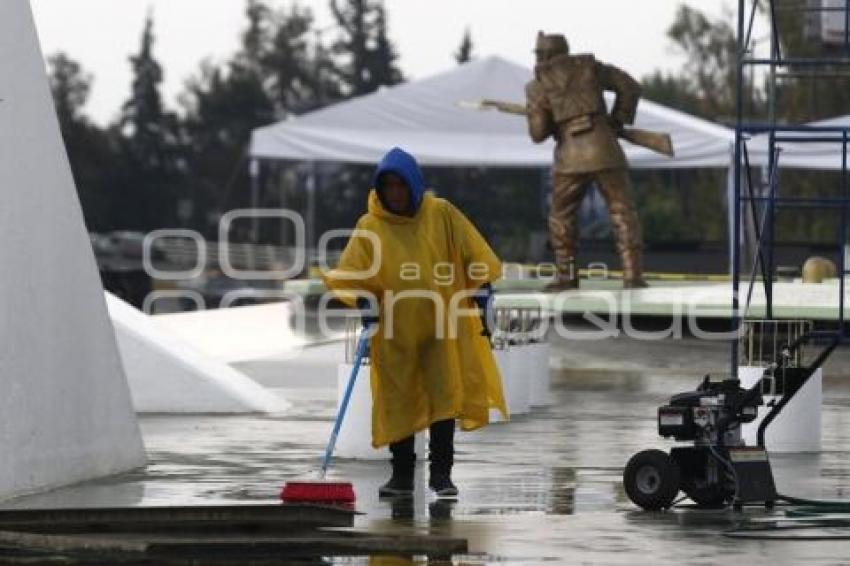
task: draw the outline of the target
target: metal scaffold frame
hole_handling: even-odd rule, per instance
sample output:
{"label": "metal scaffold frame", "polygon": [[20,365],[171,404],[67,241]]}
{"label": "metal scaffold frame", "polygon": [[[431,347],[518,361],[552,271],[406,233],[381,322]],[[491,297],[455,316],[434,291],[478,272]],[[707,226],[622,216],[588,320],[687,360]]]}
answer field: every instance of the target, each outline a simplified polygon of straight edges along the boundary
{"label": "metal scaffold frame", "polygon": [[[732,325],[739,333],[756,284],[761,280],[765,296],[765,320],[774,320],[774,284],[777,210],[782,208],[837,209],[841,214],[837,233],[839,290],[837,327],[834,331],[813,333],[829,340],[828,351],[842,340],[845,328],[844,303],[845,276],[849,273],[845,264],[845,248],[847,244],[850,198],[847,151],[850,140],[850,127],[777,124],[776,114],[777,80],[795,76],[795,69],[806,68],[806,78],[813,80],[834,74],[834,68],[843,67],[846,74],[850,69],[850,0],[843,0],[841,4],[820,5],[810,2],[788,6],[777,0],[738,0],[738,39],[734,181],[734,222],[732,249],[733,270]],[[842,155],[839,196],[816,198],[793,195],[793,191],[780,193],[779,167],[783,143],[833,143],[841,145]],[[844,43],[833,56],[806,57],[789,57],[783,52],[778,26],[777,11],[790,8],[809,15],[841,11],[844,15]],[[745,115],[745,70],[767,69],[767,116],[764,122],[750,121]],[[767,136],[767,166],[766,183],[757,188],[752,173],[751,153],[747,144],[757,135]],[[770,53],[769,57],[756,57],[753,31],[759,5],[765,5],[769,25]],[[750,273],[742,273],[741,259],[742,241],[742,222],[752,226],[753,237],[756,242]],[[739,362],[739,342],[736,337],[732,341],[731,374],[737,378]],[[743,312],[740,297],[742,276],[746,277],[747,290]]]}

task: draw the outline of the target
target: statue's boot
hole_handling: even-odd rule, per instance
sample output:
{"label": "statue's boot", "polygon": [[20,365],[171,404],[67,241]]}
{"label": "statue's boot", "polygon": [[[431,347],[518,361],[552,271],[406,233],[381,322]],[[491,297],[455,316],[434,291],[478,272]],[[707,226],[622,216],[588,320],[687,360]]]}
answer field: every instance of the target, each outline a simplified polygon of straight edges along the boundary
{"label": "statue's boot", "polygon": [[633,198],[631,185],[627,173],[624,169],[616,169],[603,172],[598,174],[598,184],[608,206],[611,223],[616,238],[617,248],[622,261],[623,277],[623,285],[625,289],[644,288],[648,286],[643,278],[642,255],[642,239],[641,228]]}
{"label": "statue's boot", "polygon": [[544,292],[561,292],[579,289],[579,281],[577,273],[571,260],[566,266],[559,265],[557,275],[555,279],[544,287]]}
{"label": "statue's boot", "polygon": [[554,293],[579,289],[579,282],[577,278],[564,278],[558,277],[544,287],[544,292],[550,292]]}
{"label": "statue's boot", "polygon": [[640,246],[635,246],[620,250],[623,267],[623,289],[636,289],[645,288],[649,286],[643,277],[642,272],[642,254]]}

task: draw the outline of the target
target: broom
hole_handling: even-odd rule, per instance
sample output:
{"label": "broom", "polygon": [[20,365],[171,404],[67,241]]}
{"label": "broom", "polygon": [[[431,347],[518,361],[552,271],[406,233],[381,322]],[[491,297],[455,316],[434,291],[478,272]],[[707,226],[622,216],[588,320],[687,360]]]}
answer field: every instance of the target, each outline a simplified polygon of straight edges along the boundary
{"label": "broom", "polygon": [[281,496],[282,501],[286,503],[304,502],[321,503],[354,504],[355,500],[355,494],[351,482],[333,482],[325,480],[342,422],[346,412],[357,376],[369,346],[369,334],[367,326],[362,332],[357,347],[356,355],[343,399],[337,414],[335,424],[325,452],[322,464],[316,481],[305,481],[287,482],[282,489]]}

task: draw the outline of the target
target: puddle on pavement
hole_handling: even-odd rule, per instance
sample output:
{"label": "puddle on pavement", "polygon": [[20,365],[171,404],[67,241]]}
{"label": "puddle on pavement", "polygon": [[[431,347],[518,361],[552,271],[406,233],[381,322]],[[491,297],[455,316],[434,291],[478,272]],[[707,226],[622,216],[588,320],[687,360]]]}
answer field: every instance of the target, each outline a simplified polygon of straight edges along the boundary
{"label": "puddle on pavement", "polygon": [[[496,424],[476,432],[458,434],[455,480],[462,492],[456,503],[436,502],[427,491],[427,462],[418,465],[414,498],[395,502],[379,501],[376,489],[389,477],[389,462],[336,461],[329,478],[353,481],[357,494],[357,530],[430,533],[469,539],[470,556],[455,557],[454,564],[583,562],[612,564],[623,563],[688,564],[738,560],[749,563],[830,563],[850,561],[850,547],[839,542],[771,542],[728,539],[721,534],[739,519],[735,514],[682,509],[667,513],[642,513],[627,501],[621,486],[621,468],[632,454],[647,448],[669,448],[670,444],[657,436],[655,410],[671,393],[693,387],[699,376],[653,378],[633,376],[602,379],[560,379],[552,391],[552,405],[508,424]],[[242,504],[276,502],[282,483],[314,472],[332,424],[335,388],[306,389],[280,390],[297,404],[294,412],[275,416],[147,416],[140,419],[150,459],[147,469],[3,503],[8,508],[83,506]],[[850,395],[845,385],[825,382],[824,445],[829,449],[818,455],[772,456],[778,488],[796,495],[821,498],[850,498],[850,473],[847,466],[850,437],[844,402]],[[353,560],[347,563],[420,564],[422,560],[373,558]]]}

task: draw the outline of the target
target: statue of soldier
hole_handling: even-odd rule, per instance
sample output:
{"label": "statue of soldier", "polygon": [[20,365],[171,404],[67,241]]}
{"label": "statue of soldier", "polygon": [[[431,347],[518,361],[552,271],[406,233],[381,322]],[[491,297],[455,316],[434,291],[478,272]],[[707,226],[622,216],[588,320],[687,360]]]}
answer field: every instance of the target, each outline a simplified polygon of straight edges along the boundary
{"label": "statue of soldier", "polygon": [[[626,158],[617,138],[624,125],[633,124],[641,90],[640,85],[629,75],[616,67],[598,62],[591,54],[570,55],[567,39],[561,34],[546,35],[540,32],[537,39],[535,77],[526,87],[529,134],[535,143],[541,143],[552,135],[557,143],[552,181],[552,204],[549,219],[550,240],[554,250],[558,272],[557,279],[547,286],[547,291],[578,289],[578,277],[575,267],[578,233],[577,213],[589,185],[595,183],[606,202],[622,262],[624,288],[646,287],[642,274],[642,237],[628,173]],[[603,96],[605,89],[616,92],[616,101],[609,115]]]}

